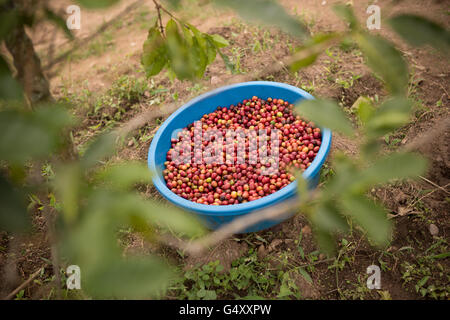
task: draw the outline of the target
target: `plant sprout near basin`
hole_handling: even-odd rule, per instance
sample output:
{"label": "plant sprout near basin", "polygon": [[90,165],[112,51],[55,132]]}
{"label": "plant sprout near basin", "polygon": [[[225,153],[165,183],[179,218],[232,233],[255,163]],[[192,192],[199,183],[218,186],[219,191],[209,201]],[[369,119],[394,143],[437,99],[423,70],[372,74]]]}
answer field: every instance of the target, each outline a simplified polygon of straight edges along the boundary
{"label": "plant sprout near basin", "polygon": [[[256,96],[265,99],[270,97],[279,98],[294,104],[304,99],[314,99],[310,94],[296,87],[282,83],[261,81],[248,82],[222,87],[204,94],[192,100],[181,107],[168,118],[157,131],[150,146],[148,156],[148,167],[154,174],[153,182],[158,191],[168,200],[180,208],[198,215],[205,223],[208,228],[215,229],[238,218],[255,211],[272,207],[286,200],[297,196],[297,182],[295,181],[278,191],[272,194],[257,200],[239,204],[218,206],[196,203],[185,199],[171,191],[167,186],[162,175],[167,152],[171,145],[171,140],[173,133],[200,119],[203,115],[214,111],[217,106],[229,106],[249,97]],[[322,166],[325,161],[331,146],[331,130],[322,127],[322,142],[318,154],[308,168],[303,172],[303,176],[307,182],[309,188],[315,188],[318,183]],[[244,230],[243,232],[254,232],[271,227],[281,222],[281,220],[267,220],[254,225]]]}

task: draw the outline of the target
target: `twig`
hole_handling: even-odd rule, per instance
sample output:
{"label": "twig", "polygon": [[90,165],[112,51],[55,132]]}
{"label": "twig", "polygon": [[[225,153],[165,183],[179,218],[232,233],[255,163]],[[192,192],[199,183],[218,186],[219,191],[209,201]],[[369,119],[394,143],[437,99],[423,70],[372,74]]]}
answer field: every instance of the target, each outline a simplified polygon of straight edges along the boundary
{"label": "twig", "polygon": [[162,21],[161,12],[162,8],[160,4],[155,0],[153,0],[153,2],[157,11],[159,24],[160,28],[161,34],[164,35],[164,30]]}
{"label": "twig", "polygon": [[[438,188],[437,188],[432,191],[426,194],[415,201],[408,206],[408,208],[412,207],[418,202],[429,196],[438,190],[440,189]],[[450,183],[449,183],[442,187],[444,188],[448,187],[450,184]]]}
{"label": "twig", "polygon": [[14,298],[17,294],[18,293],[27,286],[31,282],[40,274],[47,264],[40,268],[34,273],[24,282],[14,290],[7,296],[6,296],[5,300],[9,300]]}
{"label": "twig", "polygon": [[165,237],[160,238],[161,241],[167,245],[176,247],[192,255],[198,255],[208,248],[215,244],[216,244],[234,234],[244,230],[248,227],[267,220],[275,220],[287,218],[293,215],[299,204],[297,199],[291,199],[273,207],[261,210],[234,220],[226,225],[202,238],[189,243],[176,239]]}
{"label": "twig", "polygon": [[432,181],[424,177],[419,175],[420,178],[425,181],[432,185],[448,194],[450,194],[450,192],[446,190],[445,189],[445,188],[438,185]]}

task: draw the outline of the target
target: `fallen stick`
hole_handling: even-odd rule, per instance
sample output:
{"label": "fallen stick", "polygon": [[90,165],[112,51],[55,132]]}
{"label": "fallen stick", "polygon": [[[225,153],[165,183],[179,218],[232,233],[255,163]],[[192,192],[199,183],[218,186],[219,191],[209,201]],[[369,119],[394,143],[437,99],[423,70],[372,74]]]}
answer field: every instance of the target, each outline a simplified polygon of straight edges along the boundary
{"label": "fallen stick", "polygon": [[40,268],[34,273],[24,282],[9,294],[4,300],[8,300],[12,299],[23,289],[40,274],[45,267],[47,265],[44,265],[44,266]]}

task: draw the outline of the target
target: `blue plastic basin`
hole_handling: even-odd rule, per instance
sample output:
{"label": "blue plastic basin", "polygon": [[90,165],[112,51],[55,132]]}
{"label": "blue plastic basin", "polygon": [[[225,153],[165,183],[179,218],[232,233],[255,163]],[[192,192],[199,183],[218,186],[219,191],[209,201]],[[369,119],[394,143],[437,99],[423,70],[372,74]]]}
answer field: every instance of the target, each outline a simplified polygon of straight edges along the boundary
{"label": "blue plastic basin", "polygon": [[[208,228],[215,229],[233,220],[257,210],[268,208],[288,199],[297,196],[297,182],[295,181],[271,195],[250,202],[231,205],[216,206],[196,203],[185,199],[177,195],[167,187],[162,172],[166,159],[166,155],[171,145],[170,141],[173,133],[200,119],[203,115],[214,111],[218,106],[227,107],[254,96],[264,99],[271,97],[282,99],[291,103],[295,103],[305,99],[314,99],[310,94],[296,87],[282,83],[261,81],[253,81],[222,87],[204,94],[192,100],[181,107],[166,120],[157,131],[150,145],[148,156],[148,166],[154,174],[153,182],[157,190],[169,201],[181,208],[197,215],[203,220]],[[322,128],[322,141],[319,152],[309,167],[302,173],[308,184],[309,188],[315,188],[319,181],[320,171],[330,149],[332,136],[330,129]],[[281,222],[281,220],[267,220],[247,228],[243,233],[258,231],[271,227]]]}

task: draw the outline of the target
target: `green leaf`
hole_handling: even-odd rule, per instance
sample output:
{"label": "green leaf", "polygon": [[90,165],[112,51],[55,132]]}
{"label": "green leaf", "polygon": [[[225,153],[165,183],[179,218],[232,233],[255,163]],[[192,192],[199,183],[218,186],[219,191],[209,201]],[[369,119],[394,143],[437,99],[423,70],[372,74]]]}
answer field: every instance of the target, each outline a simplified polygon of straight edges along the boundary
{"label": "green leaf", "polygon": [[423,17],[409,14],[402,14],[389,19],[389,23],[396,32],[412,46],[418,46],[429,45],[439,50],[448,55],[450,51],[450,32],[438,24]]}
{"label": "green leaf", "polygon": [[315,232],[315,236],[318,244],[321,250],[329,256],[333,256],[336,253],[335,240],[331,233],[322,231],[320,230],[316,230]]}
{"label": "green leaf", "polygon": [[362,96],[360,96],[354,103],[351,108],[354,111],[356,111],[360,120],[363,124],[366,124],[369,119],[373,114],[375,111],[375,109],[370,98]]}
{"label": "green leaf", "polygon": [[115,4],[116,3],[120,1],[118,0],[76,0],[78,3],[86,8],[90,9],[94,9],[105,8]]}
{"label": "green leaf", "polygon": [[26,206],[26,200],[23,192],[15,187],[8,181],[0,175],[0,230],[11,232],[21,232],[29,230],[31,225],[29,219]]}
{"label": "green leaf", "polygon": [[295,72],[301,69],[313,64],[317,59],[319,55],[320,54],[314,53],[302,59],[300,59],[290,64],[290,70],[293,72]]}
{"label": "green leaf", "polygon": [[163,38],[160,32],[156,26],[150,28],[147,40],[144,43],[143,48],[142,63],[145,69],[146,73],[148,77],[158,74],[164,67],[167,63],[168,59],[167,52],[167,48]]}
{"label": "green leaf", "polygon": [[214,35],[210,35],[210,36],[212,39],[217,48],[221,48],[224,47],[229,46],[229,42],[221,36],[217,34],[212,34]]}
{"label": "green leaf", "polygon": [[298,270],[299,272],[306,281],[311,284],[313,283],[312,279],[308,272],[302,268],[299,268]]}
{"label": "green leaf", "polygon": [[367,233],[369,238],[375,242],[378,246],[382,246],[388,243],[392,228],[392,224],[387,218],[385,210],[381,207],[368,199],[362,195],[354,195],[343,198],[342,203],[347,215],[351,216],[353,220],[357,222]]}
{"label": "green leaf", "polygon": [[22,163],[32,158],[44,158],[54,151],[62,145],[63,139],[61,132],[64,127],[71,124],[71,119],[67,112],[60,108],[52,106],[50,107],[43,106],[34,112],[14,110],[7,110],[0,112],[0,159],[6,160],[11,162]]}
{"label": "green leaf", "polygon": [[296,105],[295,109],[299,115],[305,118],[318,124],[319,125],[344,134],[350,136],[353,134],[353,129],[350,122],[346,116],[335,102],[326,100],[316,99],[318,100],[304,100]]}
{"label": "green leaf", "polygon": [[99,197],[95,208],[106,208],[110,215],[114,213],[117,225],[132,224],[131,222],[136,221],[135,217],[139,217],[140,221],[145,221],[154,225],[157,225],[165,229],[191,236],[198,236],[204,234],[204,227],[192,214],[182,211],[172,206],[165,205],[149,200],[145,200],[138,196],[133,194],[121,194],[120,198],[115,192],[107,195],[103,198]]}
{"label": "green leaf", "polygon": [[3,40],[9,35],[10,35],[13,29],[19,25],[23,23],[21,16],[17,9],[13,10],[7,10],[9,9],[3,10],[3,7],[0,13],[0,39]]}
{"label": "green leaf", "polygon": [[381,105],[379,109],[372,113],[370,117],[366,121],[366,125],[367,133],[369,137],[379,137],[391,132],[409,122],[410,118],[410,111],[412,107],[412,103],[408,100],[402,97],[395,97],[388,100]]}
{"label": "green leaf", "polygon": [[19,100],[19,101],[23,99],[23,93],[21,85],[14,79],[7,63],[1,55],[0,58],[0,99],[5,100]]}
{"label": "green leaf", "polygon": [[385,39],[379,36],[372,35],[365,33],[359,33],[356,37],[357,42],[366,57],[366,62],[373,72],[379,75],[383,79],[391,93],[402,95],[406,94],[409,78],[408,68],[400,52],[389,42]]}
{"label": "green leaf", "polygon": [[186,43],[180,35],[178,26],[175,20],[171,19],[166,23],[166,31],[168,54],[171,68],[176,75],[178,79],[182,80],[187,79],[191,80],[195,78],[197,73],[195,72],[198,70],[198,66],[195,65],[191,49]]}
{"label": "green leaf", "polygon": [[312,221],[316,227],[326,232],[337,232],[335,231],[348,232],[348,225],[346,219],[342,216],[334,205],[330,202],[324,202],[319,204],[316,210],[312,216]]}
{"label": "green leaf", "polygon": [[400,179],[413,178],[425,172],[427,167],[427,161],[421,156],[411,153],[392,153],[377,160],[370,166],[366,169],[361,171],[359,176],[353,184],[352,188],[353,190],[364,191],[373,186],[373,185],[386,183],[395,179]]}
{"label": "green leaf", "polygon": [[195,75],[197,78],[201,78],[204,74],[205,73],[208,62],[208,58],[205,52],[199,44],[197,38],[193,38],[193,42],[190,51],[190,58],[192,62],[195,71]]}
{"label": "green leaf", "polygon": [[136,162],[129,162],[125,163],[117,164],[107,167],[98,174],[98,178],[108,183],[112,187],[118,189],[128,189],[137,183],[151,183],[151,174],[149,168],[145,164]]}
{"label": "green leaf", "polygon": [[95,269],[89,268],[86,270],[81,266],[83,289],[89,294],[96,298],[111,298],[122,299],[126,298],[131,299],[157,297],[163,294],[167,288],[173,275],[172,271],[166,263],[160,259],[152,256],[142,257],[132,257],[125,259],[120,256],[109,261],[105,261]]}
{"label": "green leaf", "polygon": [[271,0],[248,0],[244,1],[238,0],[214,0],[218,4],[232,8],[235,11],[243,18],[253,21],[257,21],[263,24],[280,27],[278,28],[295,36],[303,37],[307,35],[306,27],[297,19],[293,16],[288,14],[283,7],[276,2]]}
{"label": "green leaf", "polygon": [[354,13],[353,8],[349,5],[338,4],[338,5],[333,6],[333,10],[338,16],[344,20],[349,23],[350,27],[352,30],[360,28],[360,25]]}
{"label": "green leaf", "polygon": [[223,60],[226,67],[230,72],[234,74],[236,71],[235,65],[231,62],[227,55],[226,55],[219,50],[217,50],[219,53],[222,59]]}
{"label": "green leaf", "polygon": [[54,181],[55,189],[58,195],[58,200],[61,202],[63,211],[62,214],[67,224],[73,223],[77,219],[79,211],[79,202],[80,190],[82,185],[81,178],[82,174],[79,165],[65,165],[59,169]]}
{"label": "green leaf", "polygon": [[83,156],[80,160],[80,162],[83,168],[87,169],[92,167],[105,158],[114,154],[116,147],[117,134],[113,132],[102,134],[92,142],[90,144]]}

